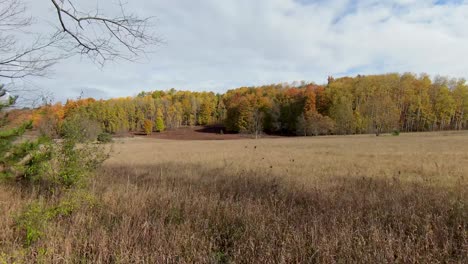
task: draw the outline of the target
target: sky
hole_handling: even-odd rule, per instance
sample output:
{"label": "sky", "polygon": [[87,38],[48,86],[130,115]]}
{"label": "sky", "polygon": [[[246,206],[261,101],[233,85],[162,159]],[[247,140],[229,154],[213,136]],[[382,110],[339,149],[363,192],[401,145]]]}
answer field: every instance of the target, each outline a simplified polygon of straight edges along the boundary
{"label": "sky", "polygon": [[[50,92],[55,100],[78,97],[81,93],[86,97],[105,98],[136,95],[140,91],[174,88],[184,90],[224,92],[235,87],[298,81],[312,81],[320,84],[326,82],[328,76],[336,77],[361,74],[375,74],[391,72],[410,72],[468,78],[468,0],[258,0],[133,0],[127,2],[126,9],[142,16],[154,16],[154,32],[163,42],[137,63],[121,61],[107,64],[102,68],[83,58],[76,57],[62,62],[53,68],[53,73],[47,78],[25,80],[25,84]],[[52,6],[46,1],[25,0],[31,13],[36,17],[38,28],[45,28],[57,23]],[[112,0],[76,0],[78,7],[82,4],[93,5],[97,3],[103,12],[114,13],[117,7]]]}

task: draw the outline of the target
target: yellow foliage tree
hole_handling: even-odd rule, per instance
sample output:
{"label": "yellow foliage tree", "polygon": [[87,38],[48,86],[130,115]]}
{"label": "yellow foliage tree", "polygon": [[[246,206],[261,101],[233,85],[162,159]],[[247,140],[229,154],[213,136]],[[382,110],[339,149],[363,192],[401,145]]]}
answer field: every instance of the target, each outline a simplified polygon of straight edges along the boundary
{"label": "yellow foliage tree", "polygon": [[146,135],[151,135],[153,130],[153,122],[151,120],[147,119],[144,122],[144,131]]}
{"label": "yellow foliage tree", "polygon": [[156,118],[156,130],[159,132],[161,132],[165,130],[165,126],[163,118],[163,114],[161,110],[162,109],[158,109],[157,111]]}

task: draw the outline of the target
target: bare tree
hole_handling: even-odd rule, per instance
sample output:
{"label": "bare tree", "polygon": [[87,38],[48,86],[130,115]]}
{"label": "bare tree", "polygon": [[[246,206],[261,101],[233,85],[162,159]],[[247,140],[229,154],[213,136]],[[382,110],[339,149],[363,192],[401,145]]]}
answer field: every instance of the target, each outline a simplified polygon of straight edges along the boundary
{"label": "bare tree", "polygon": [[264,114],[260,109],[256,107],[252,112],[251,115],[251,120],[249,129],[251,133],[252,133],[255,135],[255,139],[258,139],[259,135],[261,134],[263,130],[263,126]]}
{"label": "bare tree", "polygon": [[57,15],[57,31],[51,35],[38,34],[29,45],[22,44],[19,40],[19,34],[33,24],[34,18],[27,15],[26,6],[19,0],[0,0],[0,78],[13,79],[19,79],[30,76],[45,76],[49,68],[60,60],[77,54],[86,56],[95,62],[102,66],[106,61],[120,59],[133,61],[140,56],[145,54],[145,50],[150,46],[161,42],[151,34],[150,18],[139,18],[138,16],[126,13],[124,4],[119,1],[118,5],[120,14],[116,16],[107,16],[98,8],[88,12],[80,11],[77,1],[67,0],[50,0],[50,4],[54,7]]}

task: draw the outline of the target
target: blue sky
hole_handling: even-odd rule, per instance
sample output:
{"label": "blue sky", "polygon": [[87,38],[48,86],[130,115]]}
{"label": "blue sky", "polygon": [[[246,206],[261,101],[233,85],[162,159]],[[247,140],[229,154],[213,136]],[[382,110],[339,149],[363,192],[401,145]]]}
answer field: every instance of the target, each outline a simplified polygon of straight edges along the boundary
{"label": "blue sky", "polygon": [[[127,7],[139,14],[156,17],[156,34],[165,41],[138,64],[123,62],[107,65],[102,69],[85,60],[75,57],[55,67],[54,72],[48,79],[31,79],[25,84],[50,91],[56,100],[77,97],[83,91],[84,95],[101,98],[134,95],[143,90],[166,89],[208,90],[219,92],[241,86],[305,80],[325,84],[328,75],[336,76],[396,72],[408,72],[436,74],[468,78],[468,61],[464,59],[468,50],[468,1],[454,0],[437,1],[419,0],[266,0],[172,0],[139,0],[129,2]],[[53,10],[38,1],[28,0],[32,14],[38,14],[38,24],[45,27],[54,21]],[[101,9],[113,13],[115,6],[104,0],[98,2]],[[86,4],[95,4],[96,0],[87,0]]]}

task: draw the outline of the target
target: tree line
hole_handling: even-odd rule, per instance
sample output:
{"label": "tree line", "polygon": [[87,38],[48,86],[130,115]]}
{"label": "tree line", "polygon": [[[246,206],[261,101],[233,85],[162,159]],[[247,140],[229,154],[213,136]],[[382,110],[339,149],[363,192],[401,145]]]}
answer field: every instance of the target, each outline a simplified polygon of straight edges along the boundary
{"label": "tree line", "polygon": [[465,80],[437,76],[431,79],[428,75],[405,73],[362,76],[337,78],[329,77],[326,86],[303,82],[288,84],[277,84],[254,87],[245,87],[229,90],[225,93],[178,91],[174,89],[163,91],[142,92],[135,97],[118,98],[106,100],[83,99],[69,100],[64,104],[48,105],[34,111],[33,118],[36,127],[49,129],[60,124],[69,116],[78,115],[97,123],[103,130],[109,133],[136,132],[152,133],[185,126],[214,125],[223,125],[227,131],[241,133],[259,134],[264,133],[284,135],[305,135],[350,134],[398,132],[450,130],[468,129],[468,86]]}

